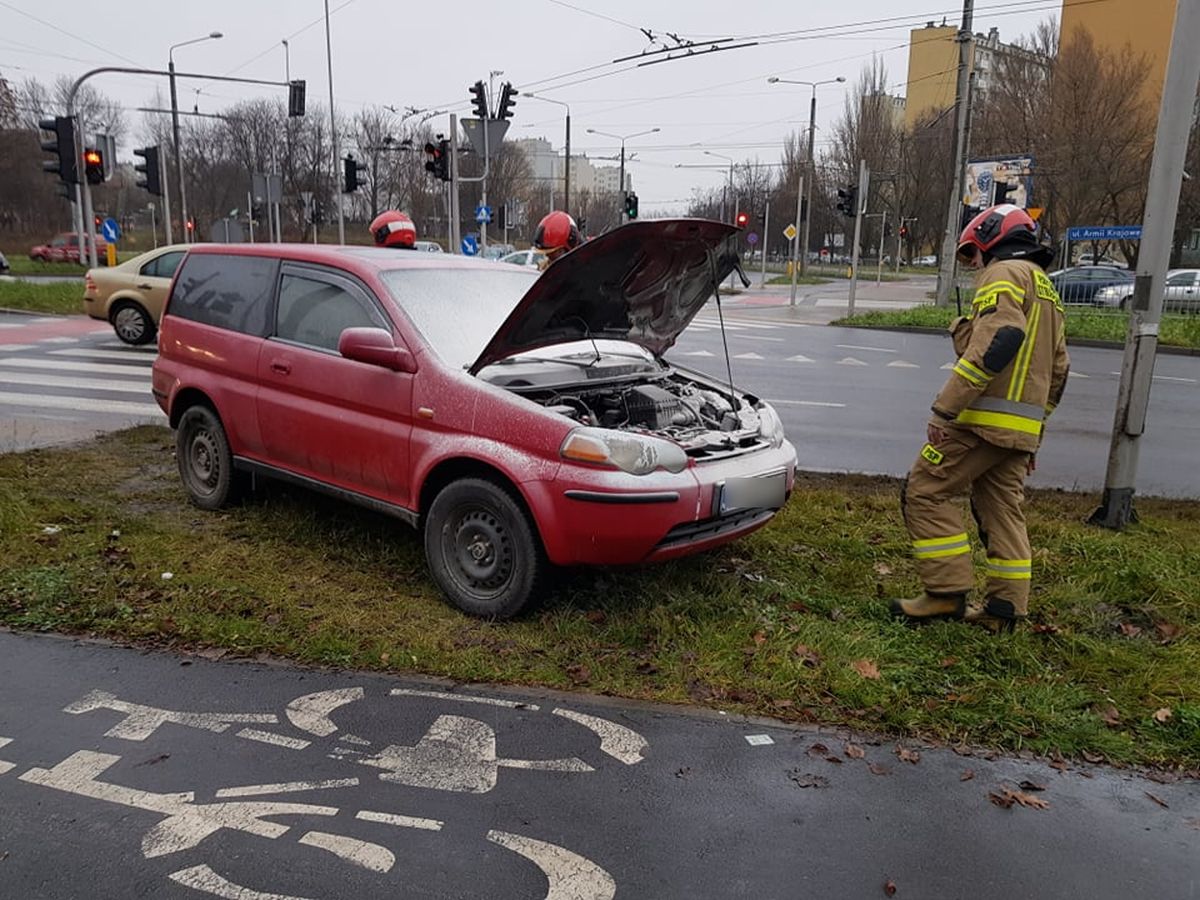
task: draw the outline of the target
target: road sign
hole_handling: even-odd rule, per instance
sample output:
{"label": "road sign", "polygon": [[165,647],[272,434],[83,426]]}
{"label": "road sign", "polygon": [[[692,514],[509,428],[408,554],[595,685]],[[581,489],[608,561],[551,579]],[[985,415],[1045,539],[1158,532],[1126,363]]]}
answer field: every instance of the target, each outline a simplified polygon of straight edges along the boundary
{"label": "road sign", "polygon": [[1108,240],[1140,240],[1142,235],[1142,225],[1134,226],[1085,226],[1068,228],[1067,237],[1069,241]]}
{"label": "road sign", "polygon": [[1036,223],[1040,218],[1044,211],[1044,207],[1029,207],[1025,210]]}
{"label": "road sign", "polygon": [[794,224],[788,224],[786,228],[783,231],[784,236],[789,240],[793,240],[797,235],[797,230]]}
{"label": "road sign", "polygon": [[757,243],[759,239],[757,233],[751,232],[746,235],[746,239],[747,243],[753,246]]}
{"label": "road sign", "polygon": [[487,131],[487,144],[488,156],[497,153],[510,124],[508,120],[482,120],[475,118],[465,118],[460,120],[461,126],[474,152],[481,157],[485,156],[484,131],[483,125],[486,121]]}
{"label": "road sign", "polygon": [[493,212],[491,207],[480,203],[475,210],[475,222],[482,224],[492,222]]}
{"label": "road sign", "polygon": [[109,217],[104,220],[101,226],[101,233],[105,240],[110,243],[114,243],[120,238],[120,230],[119,225],[115,219]]}
{"label": "road sign", "polygon": [[473,256],[478,253],[478,245],[476,239],[473,235],[465,235],[461,241],[461,250],[464,255]]}

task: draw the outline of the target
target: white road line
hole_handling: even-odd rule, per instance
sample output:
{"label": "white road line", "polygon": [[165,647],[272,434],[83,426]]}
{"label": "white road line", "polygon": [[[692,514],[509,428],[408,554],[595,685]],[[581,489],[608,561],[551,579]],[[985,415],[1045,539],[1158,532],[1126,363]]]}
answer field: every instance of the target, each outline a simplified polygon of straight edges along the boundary
{"label": "white road line", "polygon": [[31,395],[0,392],[0,405],[74,410],[84,412],[97,412],[149,418],[165,418],[165,413],[155,404],[144,404],[127,401],[114,401],[44,395]]}
{"label": "white road line", "polygon": [[307,732],[323,737],[333,734],[338,729],[329,718],[329,713],[342,706],[363,698],[365,692],[361,687],[316,692],[296,698],[289,703],[285,711],[288,719],[296,727]]}
{"label": "white road line", "polygon": [[245,728],[238,732],[236,736],[273,745],[296,750],[304,749],[310,745],[309,741],[254,729]]}
{"label": "white road line", "polygon": [[549,888],[544,900],[612,900],[616,892],[616,883],[608,872],[587,858],[550,843],[502,831],[492,830],[487,833],[487,839],[528,859],[536,864],[548,878]]}
{"label": "white road line", "polygon": [[264,893],[232,883],[217,873],[206,863],[167,874],[170,879],[180,885],[226,900],[307,900],[307,898],[273,893]]}
{"label": "white road line", "polygon": [[836,364],[840,365],[855,366],[867,366],[870,364],[853,357],[847,357],[838,361]]}
{"label": "white road line", "polygon": [[954,371],[954,363],[946,363],[940,367],[941,370],[945,370]]}
{"label": "white road line", "polygon": [[784,342],[785,339],[776,337],[759,335],[757,334],[739,334],[737,337],[744,340],[754,340],[776,342]]}
{"label": "white road line", "polygon": [[261,724],[276,723],[279,719],[273,714],[245,713],[196,713],[162,709],[121,700],[109,691],[93,690],[83,697],[63,708],[64,713],[75,715],[106,709],[124,713],[126,717],[107,731],[104,736],[133,741],[143,741],[152,735],[160,726],[170,723],[220,733],[225,732],[232,723],[252,723]]}
{"label": "white road line", "polygon": [[0,352],[15,352],[31,349],[36,345],[28,344],[0,344]]}
{"label": "white road line", "polygon": [[683,352],[679,355],[685,356],[704,357],[713,357],[714,353],[704,350],[694,351]]}
{"label": "white road line", "polygon": [[633,765],[645,759],[643,752],[649,744],[643,736],[627,727],[603,718],[589,715],[568,709],[560,708],[553,710],[553,715],[561,716],[582,725],[597,734],[601,740],[600,750],[627,765]]}
{"label": "white road line", "polygon": [[843,408],[847,405],[843,403],[818,401],[798,400],[768,399],[768,402],[772,404],[793,405],[834,408]]}
{"label": "white road line", "polygon": [[45,344],[58,344],[79,343],[79,339],[74,337],[67,337],[54,337],[41,339],[38,343]]}
{"label": "white road line", "polygon": [[214,794],[218,798],[240,797],[267,794],[297,792],[357,786],[360,779],[351,777],[342,779],[335,779],[320,781],[308,781],[253,785],[220,789]]}
{"label": "white road line", "polygon": [[796,356],[788,357],[788,361],[803,363],[812,363],[815,361],[807,356],[801,355],[794,355]]}
{"label": "white road line", "polygon": [[[752,322],[742,319],[738,319],[724,318],[725,328],[737,328],[741,327],[753,329],[758,329],[773,330],[775,326],[773,325]],[[701,324],[719,327],[722,321],[719,318],[706,317],[694,319],[693,321]]]}
{"label": "white road line", "polygon": [[749,352],[735,355],[731,358],[737,359],[750,360],[762,360],[765,358],[757,353]]}
{"label": "white road line", "polygon": [[887,364],[888,367],[907,368],[920,368],[920,366],[903,360],[895,360]]}
{"label": "white road line", "polygon": [[26,323],[0,323],[0,329],[14,329],[26,327]]}
{"label": "white road line", "polygon": [[45,369],[61,371],[88,372],[98,374],[122,374],[139,373],[145,370],[143,366],[137,366],[95,363],[88,363],[64,361],[56,359],[2,359],[0,365],[8,367],[16,367],[32,369]]}
{"label": "white road line", "polygon": [[75,378],[68,376],[60,376],[0,371],[0,384],[17,384],[47,387],[58,387],[79,390],[88,390],[136,393],[146,398],[150,397],[150,373],[146,372],[141,382],[100,379]]}
{"label": "white road line", "polygon": [[364,821],[395,825],[401,827],[435,831],[440,831],[445,823],[432,819],[364,810],[360,810],[354,818]]}
{"label": "white road line", "polygon": [[[4,774],[16,767],[16,764],[0,760],[0,775]],[[12,742],[13,739],[5,737],[0,737],[0,749]]]}
{"label": "white road line", "polygon": [[316,831],[310,831],[299,838],[298,843],[324,850],[352,864],[371,871],[382,873],[390,871],[395,864],[395,855],[386,848],[372,842],[363,841],[352,837]]}
{"label": "white road line", "polygon": [[1194,384],[1198,383],[1196,379],[1161,375],[1155,375],[1152,377],[1156,380],[1169,381],[1173,382]]}
{"label": "white road line", "polygon": [[92,348],[69,348],[48,351],[48,355],[84,358],[122,360],[149,368],[157,354],[153,351],[127,350]]}
{"label": "white road line", "polygon": [[407,689],[397,689],[390,690],[390,696],[408,696],[425,697],[445,700],[492,705],[508,708],[528,709],[534,711],[540,710],[537,705],[520,702],[440,691]]}
{"label": "white road line", "polygon": [[836,347],[842,349],[846,349],[885,353],[894,354],[900,352],[894,349],[871,346],[855,345],[837,344]]}

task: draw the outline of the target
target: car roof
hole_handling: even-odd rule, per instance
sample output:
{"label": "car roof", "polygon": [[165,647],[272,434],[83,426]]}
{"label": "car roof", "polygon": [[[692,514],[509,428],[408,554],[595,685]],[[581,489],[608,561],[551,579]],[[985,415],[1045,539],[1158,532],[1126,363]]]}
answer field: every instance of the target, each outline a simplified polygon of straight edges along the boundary
{"label": "car roof", "polygon": [[445,253],[440,254],[362,245],[313,245],[296,243],[218,244],[191,244],[190,253],[200,255],[214,254],[265,257],[283,260],[333,266],[360,272],[369,271],[373,272],[405,268],[439,269],[452,268],[494,270],[489,262]]}

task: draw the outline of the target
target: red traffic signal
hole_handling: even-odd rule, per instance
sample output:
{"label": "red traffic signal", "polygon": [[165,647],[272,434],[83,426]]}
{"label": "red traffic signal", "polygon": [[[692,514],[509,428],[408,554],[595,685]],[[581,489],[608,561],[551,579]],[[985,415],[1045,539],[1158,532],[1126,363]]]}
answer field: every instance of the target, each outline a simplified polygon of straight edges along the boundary
{"label": "red traffic signal", "polygon": [[901,238],[908,238],[909,229],[906,225],[902,225],[899,230],[899,234]]}
{"label": "red traffic signal", "polygon": [[737,227],[742,228],[746,227],[749,217],[747,212],[738,212],[735,220]]}

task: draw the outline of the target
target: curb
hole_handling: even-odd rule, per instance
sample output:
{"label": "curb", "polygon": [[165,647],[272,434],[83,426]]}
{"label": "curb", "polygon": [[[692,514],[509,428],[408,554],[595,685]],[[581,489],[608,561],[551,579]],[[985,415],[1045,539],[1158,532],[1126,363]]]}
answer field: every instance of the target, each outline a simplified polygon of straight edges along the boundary
{"label": "curb", "polygon": [[[844,327],[891,332],[944,335],[948,337],[947,329],[924,326],[852,325],[840,324],[833,327]],[[1068,338],[1068,344],[1074,346],[1123,350],[1125,345],[1121,343],[1097,339],[1081,338]],[[1200,349],[1160,344],[1156,347],[1159,354],[1200,357]]]}

